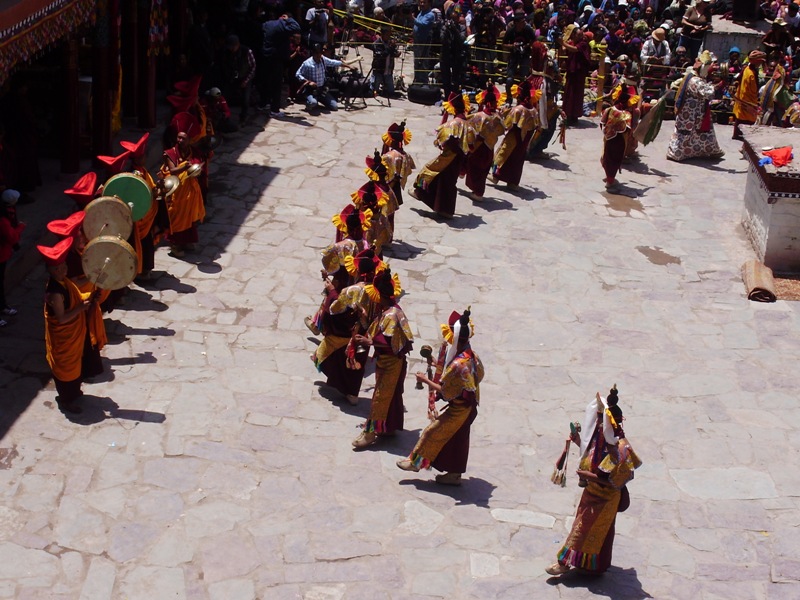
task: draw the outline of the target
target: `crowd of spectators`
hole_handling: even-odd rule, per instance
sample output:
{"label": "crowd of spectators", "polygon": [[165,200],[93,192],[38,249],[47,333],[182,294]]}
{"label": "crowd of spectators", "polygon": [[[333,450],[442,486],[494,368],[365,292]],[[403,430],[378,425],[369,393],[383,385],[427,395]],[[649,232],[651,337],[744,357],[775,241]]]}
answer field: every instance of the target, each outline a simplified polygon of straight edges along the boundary
{"label": "crowd of spectators", "polygon": [[[565,60],[564,30],[574,24],[588,45],[590,65],[586,107],[587,114],[593,97],[605,93],[623,78],[636,81],[646,100],[657,99],[696,59],[715,20],[736,18],[738,0],[571,0],[567,2],[538,0],[418,0],[412,4],[406,0],[313,0],[313,4],[253,0],[223,7],[227,3],[211,3],[217,12],[209,18],[208,10],[198,5],[190,33],[185,68],[204,76],[204,87],[219,87],[229,102],[241,105],[241,117],[246,118],[251,104],[269,110],[274,117],[281,113],[281,86],[288,83],[290,101],[305,87],[301,68],[317,44],[329,59],[342,42],[368,45],[376,54],[371,66],[373,89],[388,96],[396,95],[394,61],[406,47],[414,52],[414,82],[441,85],[446,96],[455,89],[482,87],[489,78],[510,86],[537,69],[537,44]],[[720,56],[719,103],[723,110],[751,49],[761,49],[769,56],[761,72],[762,83],[770,79],[778,66],[785,72],[785,87],[793,93],[800,91],[800,18],[798,4],[785,0],[753,4],[753,17],[767,19],[772,25],[756,48],[731,48],[727,56]],[[603,90],[596,87],[600,72],[605,74]],[[313,105],[301,92],[298,99]]]}

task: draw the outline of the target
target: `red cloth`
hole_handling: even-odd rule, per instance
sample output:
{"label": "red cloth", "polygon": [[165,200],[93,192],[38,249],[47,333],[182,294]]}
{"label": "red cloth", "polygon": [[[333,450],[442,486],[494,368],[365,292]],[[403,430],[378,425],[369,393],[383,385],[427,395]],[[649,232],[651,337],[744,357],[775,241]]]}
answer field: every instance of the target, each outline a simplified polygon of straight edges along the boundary
{"label": "red cloth", "polygon": [[774,166],[777,167],[781,167],[789,164],[792,160],[792,146],[787,146],[762,152],[762,154],[771,158]]}

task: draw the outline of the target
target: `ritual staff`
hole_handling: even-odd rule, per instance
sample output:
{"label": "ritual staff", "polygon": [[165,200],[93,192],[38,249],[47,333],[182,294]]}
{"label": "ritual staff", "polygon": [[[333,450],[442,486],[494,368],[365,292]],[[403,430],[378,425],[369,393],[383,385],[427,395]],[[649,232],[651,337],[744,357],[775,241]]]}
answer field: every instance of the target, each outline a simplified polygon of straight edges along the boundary
{"label": "ritual staff", "polygon": [[[372,212],[355,209],[350,205],[341,213],[331,219],[338,228],[343,227],[346,232],[346,236],[325,248],[322,252],[322,276],[325,283],[325,290],[322,294],[327,297],[314,316],[305,317],[304,323],[314,335],[319,335],[324,329],[324,319],[327,311],[326,302],[331,290],[338,292],[345,287],[354,283],[353,277],[344,266],[346,257],[351,258],[368,248],[369,244],[364,236],[365,230],[369,229],[372,216]],[[333,276],[333,280],[329,281],[328,276]]]}
{"label": "ritual staff", "polygon": [[467,158],[465,169],[466,173],[465,184],[471,191],[466,195],[475,201],[483,200],[488,175],[493,163],[495,145],[500,137],[505,131],[503,120],[497,113],[497,106],[505,103],[505,96],[489,81],[485,90],[478,93],[476,97],[479,107],[479,111],[469,116],[468,121],[474,132],[475,138],[474,145]]}
{"label": "ritual staff", "polygon": [[472,350],[469,339],[473,334],[473,327],[468,309],[461,314],[454,311],[446,324],[440,326],[445,339],[446,354],[441,348],[438,356],[442,357],[442,365],[437,365],[436,370],[442,374],[437,381],[431,380],[422,372],[416,372],[416,380],[426,385],[436,394],[437,398],[445,400],[449,405],[424,430],[410,455],[396,463],[399,468],[410,472],[432,467],[444,472],[435,476],[436,483],[448,485],[461,485],[461,475],[466,471],[469,452],[469,439],[471,425],[477,415],[477,408],[480,400],[479,385],[484,376],[484,368],[477,354]]}
{"label": "ritual staff", "polygon": [[424,203],[440,216],[448,219],[454,217],[457,195],[457,181],[465,164],[467,156],[474,143],[474,132],[465,118],[469,110],[469,101],[466,95],[453,93],[443,105],[447,114],[455,116],[452,121],[442,123],[437,129],[437,134],[434,143],[440,150],[439,156],[426,164],[419,173],[410,194]]}
{"label": "ritual staff", "polygon": [[667,155],[668,160],[679,161],[694,158],[721,158],[724,154],[716,140],[709,103],[714,96],[715,88],[709,79],[717,69],[716,57],[706,50],[696,60],[692,71],[688,72],[678,85],[675,97],[675,129],[670,140]]}
{"label": "ritual staff", "polygon": [[96,303],[91,293],[82,294],[75,285],[66,275],[66,256],[73,242],[73,237],[67,237],[52,247],[36,246],[45,259],[49,276],[46,289],[44,309],[46,357],[51,370],[58,395],[56,400],[60,408],[66,412],[80,413],[81,409],[77,402],[82,395],[81,385],[84,379],[98,375],[103,371],[98,348],[92,345],[85,313]]}
{"label": "ritual staff", "polygon": [[327,385],[334,388],[344,396],[351,405],[357,405],[368,353],[368,347],[355,344],[353,336],[364,334],[375,316],[376,307],[364,290],[368,282],[372,280],[376,271],[385,266],[371,249],[366,249],[354,257],[350,256],[345,258],[345,269],[358,281],[338,292],[330,281],[326,283],[327,296],[324,304],[325,316],[323,323],[324,338],[311,357],[317,369],[327,376]]}
{"label": "ritual staff", "polygon": [[121,141],[120,144],[129,151],[132,161],[133,173],[139,176],[147,183],[152,194],[150,209],[142,218],[134,222],[133,246],[137,256],[137,276],[144,281],[150,278],[150,274],[154,267],[155,255],[154,228],[156,216],[158,211],[158,204],[155,199],[156,183],[145,166],[146,149],[150,134],[146,133],[136,142]]}
{"label": "ritual staff", "polygon": [[[628,508],[630,500],[626,485],[634,477],[634,470],[642,464],[625,436],[622,424],[623,418],[621,408],[608,402],[602,406],[602,437],[596,437],[599,443],[604,443],[606,455],[601,459],[594,470],[590,470],[591,455],[582,458],[578,474],[584,488],[571,530],[564,545],[557,555],[557,561],[545,570],[549,575],[562,575],[574,567],[591,574],[600,574],[606,571],[611,563],[615,530],[616,514]],[[571,436],[572,440],[580,444],[580,438],[575,439]],[[598,393],[598,403],[602,401]]]}
{"label": "ritual staff", "polygon": [[379,315],[371,324],[366,335],[357,335],[353,337],[355,343],[362,346],[373,346],[375,350],[375,386],[369,415],[363,427],[363,431],[352,443],[355,449],[363,449],[375,443],[380,435],[392,435],[403,428],[404,420],[403,392],[407,365],[406,356],[412,347],[413,335],[406,317],[396,300],[401,292],[399,278],[387,267],[375,275],[373,282],[365,287],[365,291],[373,302],[379,306]]}
{"label": "ritual staff", "polygon": [[526,79],[518,85],[512,86],[512,94],[517,100],[517,104],[505,114],[504,121],[506,133],[495,155],[493,169],[493,181],[504,181],[511,190],[519,187],[528,146],[535,130],[540,127],[538,111],[535,107],[541,95],[541,90],[533,90],[530,80]]}
{"label": "ritual staff", "polygon": [[406,151],[404,146],[411,142],[412,134],[406,127],[406,122],[402,120],[401,124],[392,123],[388,129],[382,136],[383,145],[382,150],[382,159],[388,170],[387,178],[396,198],[398,205],[402,205],[403,201],[402,192],[409,176],[416,166],[412,157]]}
{"label": "ritual staff", "polygon": [[82,256],[88,241],[83,230],[83,224],[86,213],[78,210],[66,219],[50,221],[47,225],[47,230],[61,238],[72,238],[73,242],[65,257],[66,275],[78,288],[83,295],[92,294],[95,301],[86,314],[87,323],[92,344],[99,352],[107,343],[107,335],[102,313],[112,311],[114,307],[114,301],[111,297],[113,292],[109,290],[99,289],[89,280],[84,273],[82,262]]}
{"label": "ritual staff", "polygon": [[632,127],[632,110],[636,110],[640,99],[639,96],[631,96],[629,86],[622,82],[613,91],[611,95],[612,104],[603,111],[601,118],[601,124],[604,140],[603,153],[600,161],[606,175],[603,180],[608,191],[616,191],[618,184],[616,177],[617,173],[621,171],[622,162],[625,157]]}
{"label": "ritual staff", "polygon": [[171,247],[171,254],[176,257],[183,257],[186,250],[192,250],[198,241],[197,224],[205,218],[205,209],[201,189],[196,177],[189,177],[187,171],[194,165],[203,164],[203,159],[195,155],[189,141],[198,125],[196,119],[185,113],[181,113],[172,119],[170,126],[176,134],[177,143],[173,147],[166,150],[163,155],[163,163],[160,170],[160,177],[175,175],[180,177],[181,183],[177,189],[166,201],[170,224],[169,240]]}
{"label": "ritual staff", "polygon": [[764,63],[766,59],[766,53],[754,49],[748,56],[748,63],[744,67],[741,74],[739,84],[733,97],[734,128],[733,139],[742,140],[742,134],[739,126],[743,124],[753,125],[758,117],[759,109],[759,69]]}

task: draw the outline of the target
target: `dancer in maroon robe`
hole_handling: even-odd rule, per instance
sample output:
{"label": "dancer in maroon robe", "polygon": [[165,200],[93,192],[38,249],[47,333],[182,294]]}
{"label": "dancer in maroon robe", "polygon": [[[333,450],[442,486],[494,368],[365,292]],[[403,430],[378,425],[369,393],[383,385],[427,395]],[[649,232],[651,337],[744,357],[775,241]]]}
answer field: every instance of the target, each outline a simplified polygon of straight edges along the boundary
{"label": "dancer in maroon robe", "polygon": [[505,132],[503,120],[497,113],[497,106],[505,103],[505,94],[501,94],[493,84],[489,82],[486,89],[478,94],[476,99],[480,107],[479,111],[469,116],[468,120],[475,133],[475,145],[467,157],[465,182],[470,191],[467,195],[474,201],[479,201],[483,199],[488,175],[493,163],[494,149],[500,135]]}
{"label": "dancer in maroon robe", "polygon": [[541,95],[541,90],[533,90],[529,78],[512,87],[512,94],[517,98],[517,105],[505,114],[504,122],[507,132],[495,156],[493,171],[493,182],[503,181],[512,189],[518,189],[526,156],[527,149],[533,134],[539,126],[539,119],[538,112],[535,107]]}

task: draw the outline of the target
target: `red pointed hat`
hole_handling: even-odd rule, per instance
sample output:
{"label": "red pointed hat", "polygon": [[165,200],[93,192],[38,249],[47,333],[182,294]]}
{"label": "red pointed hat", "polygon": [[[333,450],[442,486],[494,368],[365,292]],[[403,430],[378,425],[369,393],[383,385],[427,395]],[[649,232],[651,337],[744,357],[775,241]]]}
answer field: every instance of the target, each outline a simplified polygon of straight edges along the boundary
{"label": "red pointed hat", "polygon": [[174,87],[176,91],[183,96],[188,97],[197,97],[198,95],[202,79],[202,76],[197,75],[186,81],[175,82]]}
{"label": "red pointed hat", "polygon": [[171,105],[173,109],[173,113],[178,113],[185,112],[195,104],[197,100],[197,96],[190,96],[190,97],[174,95],[167,96],[167,100]]}
{"label": "red pointed hat", "polygon": [[70,188],[64,191],[65,194],[75,200],[78,205],[82,207],[89,203],[94,198],[97,185],[97,174],[94,172],[89,172],[83,176]]}
{"label": "red pointed hat", "polygon": [[74,241],[74,237],[67,237],[52,247],[37,245],[37,249],[42,255],[45,261],[48,266],[56,266],[64,262],[65,262],[67,255]]}
{"label": "red pointed hat", "polygon": [[52,221],[47,224],[47,229],[54,234],[65,237],[72,237],[79,229],[83,223],[86,213],[82,210],[74,213],[66,219],[62,220],[56,220]]}
{"label": "red pointed hat", "polygon": [[130,152],[132,158],[140,159],[144,157],[150,134],[148,131],[137,142],[121,141],[120,144],[123,148]]}
{"label": "red pointed hat", "polygon": [[125,164],[130,156],[131,152],[127,151],[117,156],[108,156],[98,155],[97,159],[105,164],[108,176],[112,176],[118,174],[124,170]]}
{"label": "red pointed hat", "polygon": [[195,116],[187,112],[180,112],[171,119],[170,126],[176,133],[182,132],[186,133],[189,138],[192,138],[200,132],[200,126],[199,122]]}
{"label": "red pointed hat", "polygon": [[362,210],[358,209],[355,205],[349,204],[338,214],[334,215],[331,220],[338,230],[347,235],[352,229],[356,223],[360,222],[362,234],[371,227],[373,213],[370,209]]}

